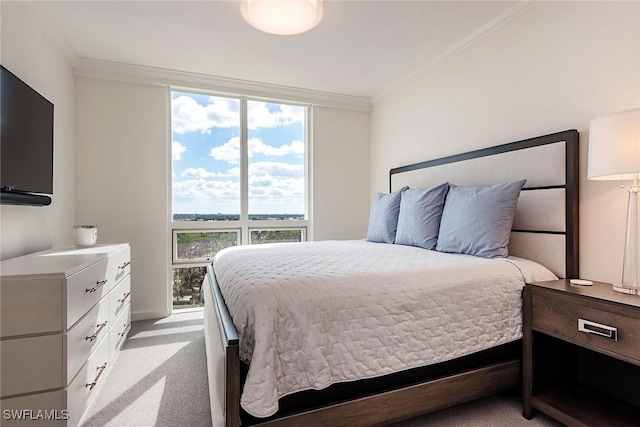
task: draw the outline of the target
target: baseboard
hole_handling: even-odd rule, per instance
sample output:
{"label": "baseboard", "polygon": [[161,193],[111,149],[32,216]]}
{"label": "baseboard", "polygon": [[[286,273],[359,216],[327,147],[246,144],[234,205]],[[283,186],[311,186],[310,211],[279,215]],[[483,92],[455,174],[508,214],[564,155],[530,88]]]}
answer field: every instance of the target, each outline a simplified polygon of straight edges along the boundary
{"label": "baseboard", "polygon": [[168,310],[148,310],[144,311],[133,311],[131,315],[131,320],[134,321],[146,320],[155,319],[165,318],[171,314]]}

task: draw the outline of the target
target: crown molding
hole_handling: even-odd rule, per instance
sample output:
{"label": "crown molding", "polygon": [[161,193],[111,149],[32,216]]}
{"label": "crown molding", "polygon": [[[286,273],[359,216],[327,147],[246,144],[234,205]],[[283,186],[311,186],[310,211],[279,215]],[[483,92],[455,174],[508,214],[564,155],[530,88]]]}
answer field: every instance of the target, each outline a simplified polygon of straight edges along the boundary
{"label": "crown molding", "polygon": [[433,71],[477,42],[536,6],[544,0],[518,0],[516,3],[447,49],[425,65],[372,98],[313,90],[216,76],[205,74],[159,68],[79,57],[52,26],[47,18],[43,16],[27,1],[18,2],[28,15],[37,23],[56,49],[72,67],[76,76],[134,83],[152,84],[203,90],[233,95],[242,95],[312,104],[318,106],[366,112],[371,112],[374,104],[409,81]]}
{"label": "crown molding", "polygon": [[204,90],[234,95],[242,95],[274,100],[291,101],[318,106],[368,112],[372,110],[371,100],[367,97],[340,94],[286,86],[221,77],[211,75],[122,63],[79,57],[66,41],[59,34],[51,24],[49,20],[27,1],[17,2],[37,25],[54,47],[71,66],[76,76],[102,79],[142,84],[151,84]]}
{"label": "crown molding", "polygon": [[80,58],[73,68],[75,76],[140,84],[147,84],[169,86],[178,88],[199,89],[223,94],[251,96],[256,98],[275,99],[285,101],[291,101],[318,106],[368,112],[372,110],[371,100],[366,97],[339,94],[258,82],[214,76],[205,74],[159,68],[84,58]]}
{"label": "crown molding", "polygon": [[36,23],[45,37],[49,40],[56,51],[58,51],[65,60],[71,66],[78,62],[79,58],[75,52],[63,38],[58,33],[47,18],[34,7],[30,1],[18,1],[18,3],[29,17]]}
{"label": "crown molding", "polygon": [[31,17],[54,47],[72,67],[76,76],[95,78],[141,84],[152,84],[204,90],[222,93],[297,102],[319,106],[367,112],[372,110],[371,100],[367,97],[340,94],[286,86],[221,77],[211,75],[122,63],[79,57],[66,41],[59,34],[51,24],[49,20],[27,1],[18,2],[27,15]]}
{"label": "crown molding", "polygon": [[544,0],[518,0],[515,4],[505,10],[451,46],[422,67],[370,99],[373,105],[387,95],[406,83],[420,76],[430,73],[457,55],[500,28],[536,6]]}

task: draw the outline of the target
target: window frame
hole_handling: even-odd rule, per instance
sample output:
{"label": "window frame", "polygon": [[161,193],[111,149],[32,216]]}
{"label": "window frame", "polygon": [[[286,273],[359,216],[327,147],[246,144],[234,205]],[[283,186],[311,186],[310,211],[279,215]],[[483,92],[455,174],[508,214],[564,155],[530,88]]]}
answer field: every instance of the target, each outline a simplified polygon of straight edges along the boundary
{"label": "window frame", "polygon": [[304,242],[307,241],[306,236],[306,227],[276,227],[270,226],[272,227],[250,227],[248,230],[248,245],[258,245],[258,243],[252,243],[251,238],[251,232],[256,231],[301,231],[301,238],[300,242]]}
{"label": "window frame", "polygon": [[[167,211],[169,234],[169,278],[170,310],[173,310],[173,281],[172,269],[205,266],[211,262],[211,258],[203,258],[184,260],[177,259],[177,233],[188,232],[237,232],[239,237],[239,245],[250,245],[251,230],[288,230],[292,229],[301,230],[302,241],[312,240],[312,144],[312,133],[313,104],[280,99],[248,96],[217,92],[203,89],[169,86],[167,92],[167,107],[168,113],[167,136],[167,159],[168,169],[167,178],[168,182],[167,187],[168,202]],[[225,221],[173,221],[173,178],[172,141],[173,137],[172,128],[172,92],[220,97],[239,100],[240,106],[240,121],[239,125],[240,147],[240,219]],[[248,117],[248,101],[254,101],[305,107],[306,111],[304,122],[305,151],[304,158],[305,173],[304,178],[305,184],[304,219],[298,220],[249,220],[248,215],[249,200]]]}
{"label": "window frame", "polygon": [[[178,258],[178,250],[177,246],[178,244],[177,235],[183,233],[222,233],[227,232],[232,233],[236,233],[237,236],[236,241],[236,246],[240,245],[241,238],[239,230],[235,228],[218,229],[202,228],[195,229],[189,228],[178,228],[174,227],[172,230],[173,237],[172,238],[172,263],[174,267],[189,264],[196,264],[205,265],[211,262],[213,258],[209,257],[194,258],[184,259]],[[201,225],[201,222],[197,223]]]}

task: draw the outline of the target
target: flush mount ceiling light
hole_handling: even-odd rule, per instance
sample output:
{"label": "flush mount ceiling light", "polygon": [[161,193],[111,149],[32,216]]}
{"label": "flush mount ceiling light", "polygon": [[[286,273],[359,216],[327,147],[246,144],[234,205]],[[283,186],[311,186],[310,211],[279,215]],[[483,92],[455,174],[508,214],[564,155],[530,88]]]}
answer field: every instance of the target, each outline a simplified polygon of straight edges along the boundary
{"label": "flush mount ceiling light", "polygon": [[310,30],[316,26],[320,21],[323,15],[323,9],[322,0],[244,0],[241,7],[242,15],[247,22],[257,29],[268,33],[280,35],[290,35],[299,34]]}

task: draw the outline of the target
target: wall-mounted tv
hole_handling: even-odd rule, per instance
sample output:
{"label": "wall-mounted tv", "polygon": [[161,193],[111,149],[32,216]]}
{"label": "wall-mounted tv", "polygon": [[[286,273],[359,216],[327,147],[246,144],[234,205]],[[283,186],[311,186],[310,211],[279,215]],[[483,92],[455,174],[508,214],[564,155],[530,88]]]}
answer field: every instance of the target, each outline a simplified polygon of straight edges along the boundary
{"label": "wall-mounted tv", "polygon": [[0,202],[4,204],[37,205],[49,205],[52,199],[45,194],[53,195],[53,143],[54,105],[32,88],[4,67],[0,66]]}

